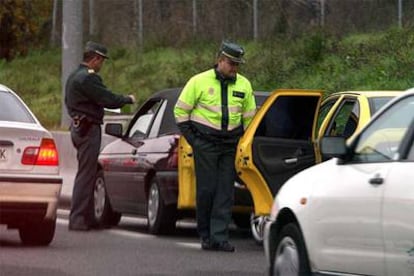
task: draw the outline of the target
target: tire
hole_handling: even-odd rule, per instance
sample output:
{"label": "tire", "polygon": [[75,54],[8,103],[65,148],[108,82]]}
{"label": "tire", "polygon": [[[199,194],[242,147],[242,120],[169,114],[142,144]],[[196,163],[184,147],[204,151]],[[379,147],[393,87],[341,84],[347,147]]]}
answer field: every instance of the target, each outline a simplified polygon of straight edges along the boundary
{"label": "tire", "polygon": [[253,214],[252,213],[250,220],[250,222],[251,232],[254,239],[258,245],[262,245],[263,244],[264,234],[264,227],[266,219],[265,216],[256,216]]}
{"label": "tire", "polygon": [[23,226],[19,228],[19,235],[21,240],[23,244],[28,245],[41,246],[45,246],[49,245],[52,241],[54,237],[56,225],[56,220],[46,220],[39,222],[32,222]]}
{"label": "tire", "polygon": [[290,223],[282,227],[281,231],[277,236],[275,246],[270,253],[274,258],[270,270],[270,275],[310,275],[310,267],[305,243],[299,227],[294,223]]}
{"label": "tire", "polygon": [[107,194],[104,176],[102,171],[98,171],[95,179],[94,188],[94,219],[96,224],[101,227],[116,226],[119,222],[121,218],[121,214],[117,212],[114,212],[112,208]]}
{"label": "tire", "polygon": [[165,201],[162,197],[157,179],[154,177],[151,182],[150,187],[148,194],[147,201],[147,209],[148,229],[149,233],[154,234],[169,234],[175,231],[177,216],[177,211],[175,205],[165,205]]}

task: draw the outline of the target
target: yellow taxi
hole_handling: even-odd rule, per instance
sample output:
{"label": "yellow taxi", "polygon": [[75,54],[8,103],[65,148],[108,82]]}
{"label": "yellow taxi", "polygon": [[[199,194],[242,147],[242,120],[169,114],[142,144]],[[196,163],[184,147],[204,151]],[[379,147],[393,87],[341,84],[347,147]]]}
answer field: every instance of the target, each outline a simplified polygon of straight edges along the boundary
{"label": "yellow taxi", "polygon": [[314,90],[285,90],[275,90],[259,110],[240,141],[238,146],[236,158],[236,168],[238,176],[250,192],[254,206],[254,214],[251,219],[251,225],[253,236],[258,242],[262,242],[264,220],[269,214],[274,197],[285,181],[298,172],[325,159],[320,153],[318,139],[325,136],[339,136],[351,139],[370,119],[373,114],[391,99],[403,91],[351,91],[334,93],[322,100],[323,91]]}

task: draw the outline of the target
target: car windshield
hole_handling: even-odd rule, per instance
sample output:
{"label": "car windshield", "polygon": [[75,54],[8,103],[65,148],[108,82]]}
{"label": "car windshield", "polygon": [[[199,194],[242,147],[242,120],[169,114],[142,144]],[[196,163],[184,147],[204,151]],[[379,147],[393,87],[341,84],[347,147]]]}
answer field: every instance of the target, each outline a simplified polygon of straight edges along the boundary
{"label": "car windshield", "polygon": [[1,105],[0,112],[0,121],[22,122],[25,123],[35,123],[35,121],[24,105],[11,93],[4,91],[0,91],[0,101]]}
{"label": "car windshield", "polygon": [[361,135],[355,147],[355,154],[353,158],[356,161],[360,161],[371,162],[380,161],[380,162],[392,160],[399,157],[396,155],[404,136],[412,123],[414,119],[414,97],[407,97],[398,102],[391,107],[369,126]]}
{"label": "car windshield", "polygon": [[394,97],[389,96],[385,96],[383,97],[377,97],[369,98],[369,102],[371,111],[371,116],[374,114],[383,106]]}

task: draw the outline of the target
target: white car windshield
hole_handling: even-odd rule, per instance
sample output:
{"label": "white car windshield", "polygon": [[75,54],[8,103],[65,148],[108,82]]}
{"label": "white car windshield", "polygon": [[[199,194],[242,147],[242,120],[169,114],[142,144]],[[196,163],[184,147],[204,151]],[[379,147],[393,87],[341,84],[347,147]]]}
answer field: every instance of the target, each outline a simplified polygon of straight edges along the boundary
{"label": "white car windshield", "polygon": [[390,108],[377,120],[372,123],[360,137],[355,148],[355,152],[354,161],[374,161],[383,161],[392,160],[398,157],[398,152],[401,142],[414,119],[414,96],[410,97],[407,97],[396,103]]}

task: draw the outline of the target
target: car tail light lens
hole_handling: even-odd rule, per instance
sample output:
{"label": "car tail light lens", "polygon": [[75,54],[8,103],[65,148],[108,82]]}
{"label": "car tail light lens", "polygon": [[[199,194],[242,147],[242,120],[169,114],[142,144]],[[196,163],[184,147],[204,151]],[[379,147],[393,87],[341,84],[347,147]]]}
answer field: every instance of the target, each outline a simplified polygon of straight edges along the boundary
{"label": "car tail light lens", "polygon": [[43,138],[40,147],[27,147],[24,151],[22,158],[22,164],[27,165],[37,165],[54,166],[58,166],[59,162],[57,149],[53,139]]}

